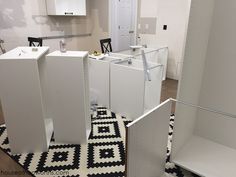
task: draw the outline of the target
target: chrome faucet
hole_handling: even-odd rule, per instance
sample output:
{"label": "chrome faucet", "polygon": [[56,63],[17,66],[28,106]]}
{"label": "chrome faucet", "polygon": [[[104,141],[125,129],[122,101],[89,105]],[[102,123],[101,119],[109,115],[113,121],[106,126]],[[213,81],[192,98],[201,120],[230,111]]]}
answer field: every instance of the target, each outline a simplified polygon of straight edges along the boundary
{"label": "chrome faucet", "polygon": [[60,40],[60,50],[63,54],[64,53],[66,52],[66,44],[64,40]]}
{"label": "chrome faucet", "polygon": [[0,48],[2,52],[2,53],[6,53],[6,51],[3,46],[2,44],[4,43],[4,40],[0,39]]}

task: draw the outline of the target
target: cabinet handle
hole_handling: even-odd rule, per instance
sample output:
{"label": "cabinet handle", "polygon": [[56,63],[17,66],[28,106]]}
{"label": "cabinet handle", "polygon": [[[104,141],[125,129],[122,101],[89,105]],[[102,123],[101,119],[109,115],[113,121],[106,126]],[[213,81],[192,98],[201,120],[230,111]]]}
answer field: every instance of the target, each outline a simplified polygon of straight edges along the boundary
{"label": "cabinet handle", "polygon": [[65,12],[65,15],[73,15],[73,12]]}

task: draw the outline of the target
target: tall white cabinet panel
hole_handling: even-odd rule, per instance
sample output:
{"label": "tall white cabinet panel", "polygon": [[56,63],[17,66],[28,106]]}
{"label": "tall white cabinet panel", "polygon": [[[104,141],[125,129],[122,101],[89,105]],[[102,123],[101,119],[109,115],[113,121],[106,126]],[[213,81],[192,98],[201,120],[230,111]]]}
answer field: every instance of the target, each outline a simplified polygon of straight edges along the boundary
{"label": "tall white cabinet panel", "polygon": [[61,53],[59,50],[47,55],[48,76],[52,106],[51,112],[53,120],[54,126],[54,130],[55,140],[58,142],[79,144],[86,143],[91,129],[90,109],[89,96],[89,85],[88,62],[88,52],[70,51],[65,52],[67,53]]}
{"label": "tall white cabinet panel", "polygon": [[231,136],[236,134],[235,124],[236,126],[235,95],[236,84],[235,79],[236,72],[235,67],[236,63],[235,40],[236,42],[235,33],[236,28],[235,21],[235,12],[236,0],[230,0],[226,1],[218,0],[192,0],[189,19],[187,39],[185,55],[183,64],[183,68],[178,95],[179,100],[204,107],[204,109],[194,106],[188,106],[177,103],[172,148],[172,158],[173,162],[201,176],[213,177],[231,176],[235,174],[236,158],[236,142]]}
{"label": "tall white cabinet panel", "polygon": [[53,126],[52,121],[49,117],[47,100],[44,99],[47,97],[47,86],[45,74],[46,70],[45,65],[45,55],[49,49],[48,47],[43,47],[37,48],[37,51],[32,51],[32,48],[28,47],[18,47],[0,56],[0,97],[2,105],[11,151],[14,154],[27,152],[27,153],[39,151],[47,151],[53,130]]}
{"label": "tall white cabinet panel", "polygon": [[85,16],[86,14],[86,0],[46,0],[47,9],[47,13],[48,15],[71,16]]}

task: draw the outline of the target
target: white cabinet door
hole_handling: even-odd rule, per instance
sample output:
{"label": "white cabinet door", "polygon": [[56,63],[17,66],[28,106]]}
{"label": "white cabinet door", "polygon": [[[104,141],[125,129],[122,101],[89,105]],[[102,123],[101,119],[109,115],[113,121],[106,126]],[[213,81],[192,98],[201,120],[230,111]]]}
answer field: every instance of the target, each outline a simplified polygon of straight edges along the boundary
{"label": "white cabinet door", "polygon": [[71,5],[69,5],[68,9],[68,13],[71,13],[72,11],[73,15],[86,15],[86,1],[84,0],[69,0],[71,1]]}
{"label": "white cabinet door", "polygon": [[129,49],[129,47],[132,43],[132,36],[134,35],[132,32],[134,29],[132,25],[132,18],[133,20],[132,13],[132,0],[120,0],[117,7],[118,11],[118,18],[117,16],[118,22],[118,29],[119,27],[118,35],[118,39],[119,41],[118,46],[119,50],[122,50]]}
{"label": "white cabinet door", "polygon": [[56,9],[55,14],[51,14],[54,15],[65,15],[67,14],[64,14],[68,12],[69,4],[67,1],[63,0],[55,0],[55,11]]}
{"label": "white cabinet door", "polygon": [[86,15],[86,0],[46,0],[47,7],[47,11],[48,15],[57,15],[74,16],[82,16]]}

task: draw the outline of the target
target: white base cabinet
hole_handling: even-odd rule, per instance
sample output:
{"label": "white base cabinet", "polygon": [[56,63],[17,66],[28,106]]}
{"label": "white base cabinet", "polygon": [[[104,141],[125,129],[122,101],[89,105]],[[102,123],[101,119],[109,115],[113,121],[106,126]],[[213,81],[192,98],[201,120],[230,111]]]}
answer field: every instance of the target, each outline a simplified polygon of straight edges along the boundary
{"label": "white base cabinet", "polygon": [[91,102],[98,105],[107,107],[109,110],[110,106],[110,63],[109,58],[107,61],[106,59],[102,60],[89,59],[89,72],[90,90]]}
{"label": "white base cabinet", "polygon": [[42,152],[47,151],[53,130],[53,126],[52,121],[49,117],[47,97],[47,81],[45,75],[46,70],[45,65],[45,55],[49,49],[48,47],[43,47],[37,48],[37,51],[32,51],[32,48],[28,47],[18,47],[0,56],[0,96],[9,140],[11,152],[12,154],[36,152],[37,151]]}
{"label": "white base cabinet", "polygon": [[54,126],[54,134],[56,142],[66,143],[81,144],[86,143],[91,129],[90,107],[89,98],[89,85],[88,62],[88,52],[70,51],[65,52],[67,53],[62,53],[59,51],[55,51],[47,56],[48,77],[49,83],[51,102],[52,103],[51,110]]}
{"label": "white base cabinet", "polygon": [[116,61],[117,59],[110,56],[107,56],[102,59],[103,60],[98,60],[90,58],[89,61],[89,74],[90,88],[90,92],[91,102],[93,103],[97,103],[97,105],[104,106],[110,109],[110,90],[111,92],[110,85],[110,64]]}
{"label": "white base cabinet", "polygon": [[136,59],[142,60],[141,50],[144,50],[146,57],[148,62],[162,64],[164,67],[163,76],[163,80],[166,80],[167,71],[167,67],[169,51],[168,47],[164,46],[161,46],[157,48],[142,48],[133,50],[133,49],[126,50],[118,52],[117,54],[129,55],[130,56],[134,57]]}
{"label": "white base cabinet", "polygon": [[147,63],[153,68],[149,70],[151,79],[149,82],[145,77],[145,73],[142,62],[138,60],[133,60],[131,64],[128,64],[128,62],[112,63],[110,71],[111,75],[110,77],[111,101],[111,110],[117,113],[127,117],[134,120],[136,119],[148,111],[159,105],[160,101],[161,92],[162,80],[163,67],[161,67],[155,63]]}

